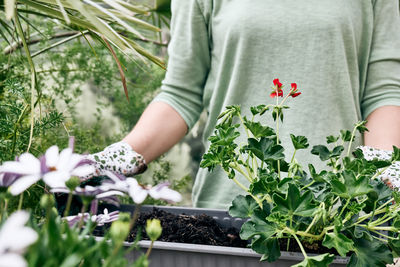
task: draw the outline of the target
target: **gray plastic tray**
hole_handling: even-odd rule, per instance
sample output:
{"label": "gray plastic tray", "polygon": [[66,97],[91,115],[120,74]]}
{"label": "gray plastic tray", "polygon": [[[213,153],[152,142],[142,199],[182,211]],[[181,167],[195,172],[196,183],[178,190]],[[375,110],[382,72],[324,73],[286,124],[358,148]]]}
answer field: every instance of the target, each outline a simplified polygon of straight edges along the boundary
{"label": "gray plastic tray", "polygon": [[[295,265],[303,260],[303,256],[301,253],[285,252],[281,252],[281,256],[279,260],[271,263],[265,262],[260,262],[261,255],[254,252],[248,248],[241,248],[205,245],[178,243],[155,241],[150,257],[150,267],[231,267],[285,267]],[[180,214],[193,215],[206,214],[212,217],[224,227],[234,227],[239,229],[244,221],[243,219],[233,218],[224,210],[177,207],[172,207],[156,206],[158,208],[174,214]],[[346,266],[348,259],[345,258],[337,257],[330,266]],[[127,205],[121,205],[119,210],[127,212],[133,212],[135,206]],[[140,248],[145,252],[150,245],[150,241],[139,241]],[[138,253],[133,251],[127,257],[133,261],[138,255]],[[141,211],[150,211],[154,206],[142,206]],[[126,242],[125,246],[129,247],[131,243]]]}

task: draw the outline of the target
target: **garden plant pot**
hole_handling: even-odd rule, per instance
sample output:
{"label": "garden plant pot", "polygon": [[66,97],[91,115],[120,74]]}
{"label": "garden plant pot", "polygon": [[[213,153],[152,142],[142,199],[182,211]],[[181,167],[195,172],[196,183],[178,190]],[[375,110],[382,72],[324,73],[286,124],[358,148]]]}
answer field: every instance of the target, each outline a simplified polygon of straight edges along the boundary
{"label": "garden plant pot", "polygon": [[[265,261],[260,262],[261,255],[256,253],[249,248],[245,248],[205,245],[155,241],[150,256],[150,267],[199,267],[203,266],[212,267],[237,267],[241,266],[252,267],[267,267],[272,266],[276,267],[291,266],[301,262],[304,258],[301,253],[283,251],[280,258],[276,261],[271,263]],[[200,215],[205,214],[215,219],[222,227],[226,228],[233,227],[239,229],[245,220],[238,218],[232,218],[227,211],[214,209],[193,208],[181,207],[165,207],[157,206],[157,208],[173,214]],[[348,259],[337,256],[330,266],[346,266]],[[144,253],[150,245],[151,241],[143,240],[138,242],[140,247]],[[123,212],[133,212],[135,208],[131,205],[121,205],[119,210]],[[138,251],[129,252],[128,258],[133,260],[139,255]],[[151,211],[154,206],[143,206],[140,211]],[[129,247],[133,244],[126,241],[125,246]]]}

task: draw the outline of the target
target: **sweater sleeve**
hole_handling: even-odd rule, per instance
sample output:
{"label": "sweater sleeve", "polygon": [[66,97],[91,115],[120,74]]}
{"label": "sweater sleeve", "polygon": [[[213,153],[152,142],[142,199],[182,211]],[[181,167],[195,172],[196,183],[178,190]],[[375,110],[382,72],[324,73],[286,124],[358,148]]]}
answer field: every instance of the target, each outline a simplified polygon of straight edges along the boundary
{"label": "sweater sleeve", "polygon": [[208,22],[203,9],[204,5],[199,5],[198,0],[172,0],[171,7],[172,14],[171,25],[171,40],[168,47],[169,60],[166,75],[161,87],[161,92],[153,101],[161,101],[165,102],[174,108],[182,117],[190,130],[198,119],[203,109],[203,89],[208,74],[210,63],[210,45],[208,29]]}
{"label": "sweater sleeve", "polygon": [[391,105],[400,106],[400,27],[399,4],[399,0],[376,0],[374,6],[374,28],[369,61],[365,91],[361,104],[363,119],[366,119],[371,112],[382,106]]}

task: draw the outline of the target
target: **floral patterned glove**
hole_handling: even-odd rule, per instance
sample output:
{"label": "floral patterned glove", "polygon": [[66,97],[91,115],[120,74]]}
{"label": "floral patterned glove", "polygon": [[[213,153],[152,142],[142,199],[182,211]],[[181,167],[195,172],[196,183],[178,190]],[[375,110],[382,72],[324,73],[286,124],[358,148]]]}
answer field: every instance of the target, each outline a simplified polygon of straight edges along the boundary
{"label": "floral patterned glove", "polygon": [[147,166],[143,157],[143,156],[133,150],[130,145],[125,142],[121,141],[122,142],[115,143],[107,147],[103,151],[93,154],[86,155],[86,159],[94,162],[95,170],[95,174],[85,177],[80,177],[84,180],[91,178],[93,176],[100,176],[105,175],[105,171],[110,171],[115,173],[122,174],[125,176],[131,176],[142,173],[147,169]]}
{"label": "floral patterned glove", "polygon": [[[382,173],[379,177],[385,184],[392,188],[400,188],[400,162],[398,161],[394,163],[389,167],[389,168]],[[375,158],[383,160],[390,160],[392,152],[391,151],[381,150],[366,146],[357,147],[362,150],[365,159],[368,160],[372,160]]]}

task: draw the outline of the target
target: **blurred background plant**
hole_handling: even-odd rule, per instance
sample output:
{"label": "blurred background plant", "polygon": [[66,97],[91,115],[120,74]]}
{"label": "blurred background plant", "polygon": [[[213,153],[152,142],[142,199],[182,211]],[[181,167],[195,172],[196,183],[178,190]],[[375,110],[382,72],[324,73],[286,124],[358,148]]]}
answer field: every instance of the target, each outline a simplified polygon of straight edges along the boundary
{"label": "blurred background plant", "polygon": [[[0,1],[0,47],[2,51],[0,58],[0,163],[9,160],[14,160],[15,156],[27,151],[35,155],[41,154],[52,145],[67,146],[69,136],[76,136],[75,152],[80,153],[97,152],[112,143],[118,141],[132,128],[147,105],[158,91],[165,72],[164,67],[170,15],[170,0],[144,0],[131,3],[118,0],[91,1],[71,0],[48,0],[38,1],[22,0],[12,1]],[[145,183],[153,184],[165,180],[170,180],[174,189],[179,190],[186,196],[183,205],[190,205],[190,191],[193,175],[190,167],[180,168],[168,156],[158,160],[151,164],[148,172],[138,178]],[[31,209],[40,216],[39,200],[45,189],[44,184],[39,183],[25,194],[22,206]],[[10,209],[17,208],[18,200],[14,199],[10,201]],[[184,151],[189,154],[187,146],[183,146]]]}

